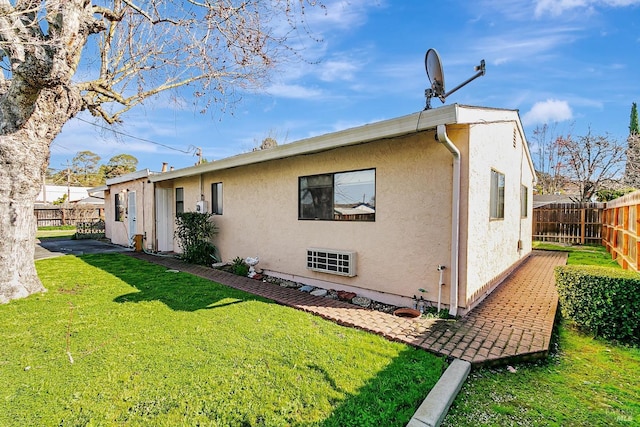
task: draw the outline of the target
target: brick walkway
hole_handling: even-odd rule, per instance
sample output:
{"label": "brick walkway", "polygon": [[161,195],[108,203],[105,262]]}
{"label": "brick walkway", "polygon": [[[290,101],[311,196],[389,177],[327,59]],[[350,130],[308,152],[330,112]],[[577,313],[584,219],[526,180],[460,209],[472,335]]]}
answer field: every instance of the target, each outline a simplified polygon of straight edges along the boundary
{"label": "brick walkway", "polygon": [[243,277],[206,267],[187,264],[173,258],[157,257],[141,253],[128,253],[132,256],[170,268],[186,272],[241,290],[273,300],[278,303],[316,314],[324,318],[346,326],[355,327],[381,335],[389,339],[406,343],[426,350],[436,354],[468,361],[475,365],[492,364],[503,364],[517,360],[524,360],[547,356],[558,302],[554,279],[554,267],[566,264],[567,253],[534,251],[532,255],[480,304],[465,317],[458,320],[426,319],[407,319],[376,311],[364,309],[345,302],[325,298]]}

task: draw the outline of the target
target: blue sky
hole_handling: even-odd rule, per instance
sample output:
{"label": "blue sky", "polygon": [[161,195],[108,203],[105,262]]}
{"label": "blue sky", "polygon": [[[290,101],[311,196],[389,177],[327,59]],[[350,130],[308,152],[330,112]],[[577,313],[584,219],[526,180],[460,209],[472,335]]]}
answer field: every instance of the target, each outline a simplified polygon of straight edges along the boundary
{"label": "blue sky", "polygon": [[[556,123],[559,132],[608,134],[622,142],[627,137],[631,102],[640,102],[640,0],[492,0],[435,2],[414,0],[325,0],[326,14],[320,9],[308,11],[309,26],[314,35],[323,39],[322,43],[305,42],[309,47],[304,56],[311,61],[290,64],[277,70],[261,93],[242,93],[242,102],[224,113],[214,109],[203,114],[156,99],[128,113],[117,130],[135,138],[104,131],[81,120],[72,119],[52,144],[50,167],[60,169],[80,150],[90,150],[100,155],[105,163],[114,155],[126,152],[139,158],[139,168],[160,169],[162,161],[180,169],[195,164],[194,147],[201,148],[206,159],[214,160],[253,150],[266,136],[274,137],[280,145],[301,139],[417,112],[425,107],[424,91],[429,85],[424,68],[424,55],[428,48],[437,48],[442,60],[448,90],[472,76],[481,59],[486,60],[486,74],[449,97],[445,102],[519,110],[530,144],[535,126]],[[442,103],[434,98],[431,105],[438,108]]]}

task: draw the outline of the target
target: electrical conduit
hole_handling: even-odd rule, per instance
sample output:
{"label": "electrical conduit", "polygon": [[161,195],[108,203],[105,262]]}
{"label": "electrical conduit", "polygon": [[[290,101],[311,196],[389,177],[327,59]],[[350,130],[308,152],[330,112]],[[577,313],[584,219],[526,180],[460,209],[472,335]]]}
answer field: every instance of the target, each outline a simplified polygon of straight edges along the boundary
{"label": "electrical conduit", "polygon": [[437,130],[436,139],[446,147],[450,151],[453,156],[453,180],[452,209],[451,213],[452,219],[451,252],[451,268],[450,279],[451,283],[450,292],[450,302],[449,313],[452,317],[457,315],[458,307],[459,263],[459,245],[460,211],[460,190],[461,182],[460,178],[461,174],[460,169],[460,152],[447,135],[445,125],[438,125]]}

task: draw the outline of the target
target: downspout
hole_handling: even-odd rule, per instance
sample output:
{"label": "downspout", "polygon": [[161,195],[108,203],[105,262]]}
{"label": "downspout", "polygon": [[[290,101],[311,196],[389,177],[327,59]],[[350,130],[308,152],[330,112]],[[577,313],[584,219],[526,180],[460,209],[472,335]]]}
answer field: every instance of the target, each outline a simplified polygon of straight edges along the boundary
{"label": "downspout", "polygon": [[450,302],[449,313],[452,317],[457,315],[458,307],[459,269],[459,251],[460,207],[461,180],[460,161],[460,151],[449,138],[447,134],[445,125],[438,125],[437,130],[436,139],[446,147],[450,151],[453,156],[453,173],[452,206],[451,214],[452,218],[451,251],[451,269],[450,278],[451,282],[450,293]]}

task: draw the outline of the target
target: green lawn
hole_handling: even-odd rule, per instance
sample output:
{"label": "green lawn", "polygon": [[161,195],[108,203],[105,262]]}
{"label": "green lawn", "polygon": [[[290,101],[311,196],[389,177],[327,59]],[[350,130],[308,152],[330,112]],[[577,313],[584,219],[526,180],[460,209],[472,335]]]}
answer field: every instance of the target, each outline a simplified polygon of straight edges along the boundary
{"label": "green lawn", "polygon": [[533,247],[535,249],[559,251],[564,251],[569,253],[569,257],[567,263],[569,265],[596,265],[620,269],[621,267],[616,261],[612,260],[611,255],[607,252],[605,247],[601,246],[585,245],[575,245],[567,246],[545,242],[534,242]]}
{"label": "green lawn", "polygon": [[[606,426],[640,426],[640,349],[617,345],[585,335],[574,329],[569,321],[561,321],[557,328],[556,350],[548,360],[534,364],[516,365],[517,373],[504,369],[482,369],[472,373],[452,406],[443,426]],[[574,246],[569,248],[568,264],[582,264],[612,266],[604,247]],[[544,249],[556,249],[557,245],[544,244]]]}
{"label": "green lawn", "polygon": [[41,227],[37,229],[36,236],[38,239],[57,238],[64,237],[68,237],[70,238],[74,236],[76,232],[76,226],[63,226],[55,227],[51,227]]}
{"label": "green lawn", "polygon": [[444,360],[402,344],[390,342],[378,336],[334,324],[321,318],[187,274],[167,272],[164,268],[118,254],[79,257],[68,256],[36,262],[39,274],[49,292],[1,306],[0,395],[0,426],[101,426],[105,425],[152,426],[200,425],[205,426],[404,426],[446,367]]}

